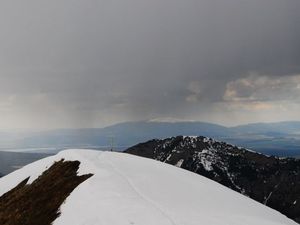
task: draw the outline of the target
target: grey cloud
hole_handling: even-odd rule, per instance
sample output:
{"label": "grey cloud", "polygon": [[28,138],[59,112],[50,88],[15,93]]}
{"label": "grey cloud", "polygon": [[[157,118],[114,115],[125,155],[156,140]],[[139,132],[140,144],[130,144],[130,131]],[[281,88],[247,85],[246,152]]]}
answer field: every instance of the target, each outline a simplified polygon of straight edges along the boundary
{"label": "grey cloud", "polygon": [[[265,98],[270,92],[275,100],[279,100],[289,84],[282,82],[274,92],[269,88],[257,90],[248,89],[238,82],[250,73],[267,74],[270,82],[275,77],[289,77],[294,74],[300,74],[300,16],[298,12],[300,8],[300,2],[295,0],[218,0],[214,1],[208,0],[197,1],[165,0],[140,1],[136,0],[115,1],[99,0],[77,1],[60,0],[46,1],[31,0],[25,1],[7,1],[0,2],[0,25],[1,29],[0,46],[0,116],[7,119],[2,127],[24,127],[39,126],[36,120],[43,121],[43,127],[77,126],[102,126],[121,121],[168,117],[191,120],[206,120],[231,123],[226,114],[222,119],[222,112],[233,113],[228,108],[221,106],[224,101],[224,94],[230,85],[235,89],[239,98],[252,96],[256,92],[256,99]],[[236,117],[240,115],[239,110],[235,109]],[[286,92],[286,98],[294,93]],[[240,117],[247,118],[246,114]]]}
{"label": "grey cloud", "polygon": [[298,102],[300,99],[300,75],[295,75],[279,77],[270,76],[254,74],[251,74],[244,78],[240,78],[227,84],[227,88],[224,95],[224,99],[228,101],[273,101],[288,100]]}

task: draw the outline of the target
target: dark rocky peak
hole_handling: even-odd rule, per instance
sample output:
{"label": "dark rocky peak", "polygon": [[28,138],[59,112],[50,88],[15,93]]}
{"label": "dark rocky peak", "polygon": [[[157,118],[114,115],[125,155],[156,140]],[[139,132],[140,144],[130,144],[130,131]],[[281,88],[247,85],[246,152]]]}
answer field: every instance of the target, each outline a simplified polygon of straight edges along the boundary
{"label": "dark rocky peak", "polygon": [[300,223],[300,160],[289,158],[279,158],[272,156],[268,156],[243,148],[238,147],[224,142],[220,142],[210,138],[199,136],[200,137],[186,136],[178,136],[161,140],[156,139],[136,145],[126,150],[125,152],[136,155],[154,159],[171,164],[204,176],[222,184],[249,197],[277,210]]}

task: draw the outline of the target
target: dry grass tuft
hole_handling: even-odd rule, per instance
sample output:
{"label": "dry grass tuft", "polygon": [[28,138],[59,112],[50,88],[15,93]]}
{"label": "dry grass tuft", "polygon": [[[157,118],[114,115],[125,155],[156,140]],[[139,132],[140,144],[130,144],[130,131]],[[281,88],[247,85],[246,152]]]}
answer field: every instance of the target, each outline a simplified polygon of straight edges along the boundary
{"label": "dry grass tuft", "polygon": [[61,205],[74,189],[80,184],[92,176],[92,174],[77,176],[77,171],[81,162],[77,161],[66,161],[62,160],[55,163],[31,184],[27,184],[29,178],[26,179],[19,184],[14,188],[0,197],[0,225],[50,225],[60,214],[59,209]]}

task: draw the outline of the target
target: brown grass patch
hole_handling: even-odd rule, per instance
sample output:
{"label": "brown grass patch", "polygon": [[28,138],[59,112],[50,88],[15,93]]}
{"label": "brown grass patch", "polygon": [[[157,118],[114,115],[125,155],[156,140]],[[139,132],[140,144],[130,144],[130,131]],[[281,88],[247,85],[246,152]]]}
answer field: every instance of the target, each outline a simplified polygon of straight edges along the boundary
{"label": "brown grass patch", "polygon": [[50,225],[60,214],[59,209],[61,205],[74,189],[80,184],[93,175],[91,174],[77,176],[77,173],[80,163],[79,161],[66,161],[62,160],[55,163],[31,184],[27,184],[29,178],[26,179],[19,184],[14,188],[0,197],[0,225]]}

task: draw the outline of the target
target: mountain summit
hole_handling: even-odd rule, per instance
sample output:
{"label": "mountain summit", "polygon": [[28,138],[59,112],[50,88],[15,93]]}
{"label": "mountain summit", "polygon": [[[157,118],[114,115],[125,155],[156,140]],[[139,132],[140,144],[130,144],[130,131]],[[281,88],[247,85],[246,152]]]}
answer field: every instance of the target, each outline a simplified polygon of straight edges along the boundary
{"label": "mountain summit", "polygon": [[[73,190],[56,212],[57,218],[52,218],[51,225],[94,225],[98,224],[117,225],[196,225],[203,224],[218,225],[233,224],[256,225],[296,225],[296,223],[277,212],[221,185],[204,177],[189,172],[164,163],[135,156],[129,154],[86,150],[66,150],[54,156],[43,159],[22,168],[0,179],[0,199],[15,199],[19,196],[35,195],[28,199],[35,201],[47,198],[57,183],[64,182],[64,187],[69,185],[69,177],[74,177],[77,183],[71,186]],[[10,219],[3,220],[7,216],[0,213],[0,219],[5,225],[28,224],[37,224],[34,217],[30,216],[48,208],[48,204],[53,204],[57,199],[54,195],[52,200],[45,203],[44,208],[34,208],[26,212],[31,221],[19,221],[12,223]],[[16,201],[12,200],[9,205],[18,214],[20,206]],[[41,183],[45,185],[47,192],[36,191],[44,189]],[[18,199],[24,203],[29,204],[24,198]],[[42,222],[38,225],[47,225],[51,223]],[[42,215],[47,216],[50,212],[46,211]]]}
{"label": "mountain summit", "polygon": [[298,222],[300,222],[300,160],[284,158],[271,157],[229,144],[205,137],[179,136],[160,140],[158,139],[148,141],[129,148],[126,152],[132,154],[154,159],[171,164],[204,176],[220,183],[251,198],[279,211]]}

